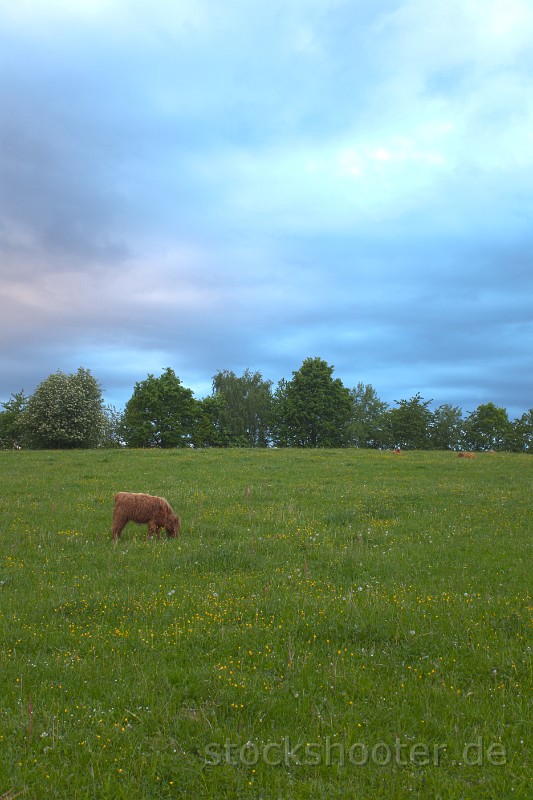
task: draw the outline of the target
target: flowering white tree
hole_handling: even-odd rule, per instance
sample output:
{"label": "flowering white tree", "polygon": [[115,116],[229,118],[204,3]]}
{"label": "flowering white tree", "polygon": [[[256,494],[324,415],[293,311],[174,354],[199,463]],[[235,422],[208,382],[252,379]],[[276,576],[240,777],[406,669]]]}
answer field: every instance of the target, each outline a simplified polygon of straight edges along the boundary
{"label": "flowering white tree", "polygon": [[97,446],[100,442],[104,421],[103,403],[100,385],[89,371],[80,367],[75,374],[66,374],[60,371],[51,375],[40,384],[29,400],[25,420],[28,439],[32,447],[46,449],[88,448]]}

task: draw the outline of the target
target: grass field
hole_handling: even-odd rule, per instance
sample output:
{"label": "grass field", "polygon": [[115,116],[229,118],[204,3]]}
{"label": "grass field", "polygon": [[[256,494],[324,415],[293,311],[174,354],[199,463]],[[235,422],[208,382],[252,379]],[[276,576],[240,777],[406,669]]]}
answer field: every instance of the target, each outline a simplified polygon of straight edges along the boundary
{"label": "grass field", "polygon": [[[371,799],[386,798],[530,800],[533,785],[532,732],[532,510],[533,458],[527,455],[483,454],[466,462],[449,453],[342,451],[153,450],[144,451],[0,452],[0,678],[0,798],[74,799],[158,798]],[[113,495],[118,489],[165,495],[182,519],[181,538],[146,541],[146,527],[128,525],[116,545],[110,538]]]}

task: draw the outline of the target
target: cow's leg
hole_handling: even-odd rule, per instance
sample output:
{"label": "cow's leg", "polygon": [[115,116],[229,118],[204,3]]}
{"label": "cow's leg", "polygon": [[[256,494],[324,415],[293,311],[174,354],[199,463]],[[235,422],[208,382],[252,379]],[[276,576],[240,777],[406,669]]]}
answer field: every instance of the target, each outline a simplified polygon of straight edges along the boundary
{"label": "cow's leg", "polygon": [[115,510],[113,515],[112,530],[112,538],[115,540],[119,538],[123,529],[128,521],[128,518],[119,512]]}

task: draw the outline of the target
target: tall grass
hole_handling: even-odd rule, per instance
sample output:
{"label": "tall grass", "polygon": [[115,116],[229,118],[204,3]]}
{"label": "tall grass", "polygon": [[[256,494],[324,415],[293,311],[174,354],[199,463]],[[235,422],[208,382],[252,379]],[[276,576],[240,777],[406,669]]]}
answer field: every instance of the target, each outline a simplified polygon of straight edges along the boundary
{"label": "tall grass", "polygon": [[[466,463],[451,453],[387,453],[368,451],[153,451],[1,452],[0,544],[0,797],[51,798],[323,798],[446,798],[530,798],[533,781],[531,742],[532,627],[531,572],[531,497],[533,458],[521,455],[486,454]],[[110,538],[113,493],[121,489],[165,495],[183,521],[181,538],[146,541],[146,527],[128,525],[117,545]]]}

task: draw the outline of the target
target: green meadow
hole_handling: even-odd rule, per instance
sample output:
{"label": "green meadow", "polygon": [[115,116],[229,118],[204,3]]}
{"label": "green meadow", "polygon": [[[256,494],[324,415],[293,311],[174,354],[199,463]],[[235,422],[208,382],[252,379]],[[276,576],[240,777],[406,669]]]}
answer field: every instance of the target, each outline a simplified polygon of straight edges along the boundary
{"label": "green meadow", "polygon": [[[363,800],[407,798],[467,800],[532,798],[532,508],[533,458],[527,455],[481,454],[471,462],[445,452],[382,452],[363,450],[97,450],[0,453],[0,679],[0,799],[222,798]],[[110,538],[114,492],[121,490],[165,495],[183,522],[179,539],[146,540],[146,527],[129,524],[116,544]]]}

